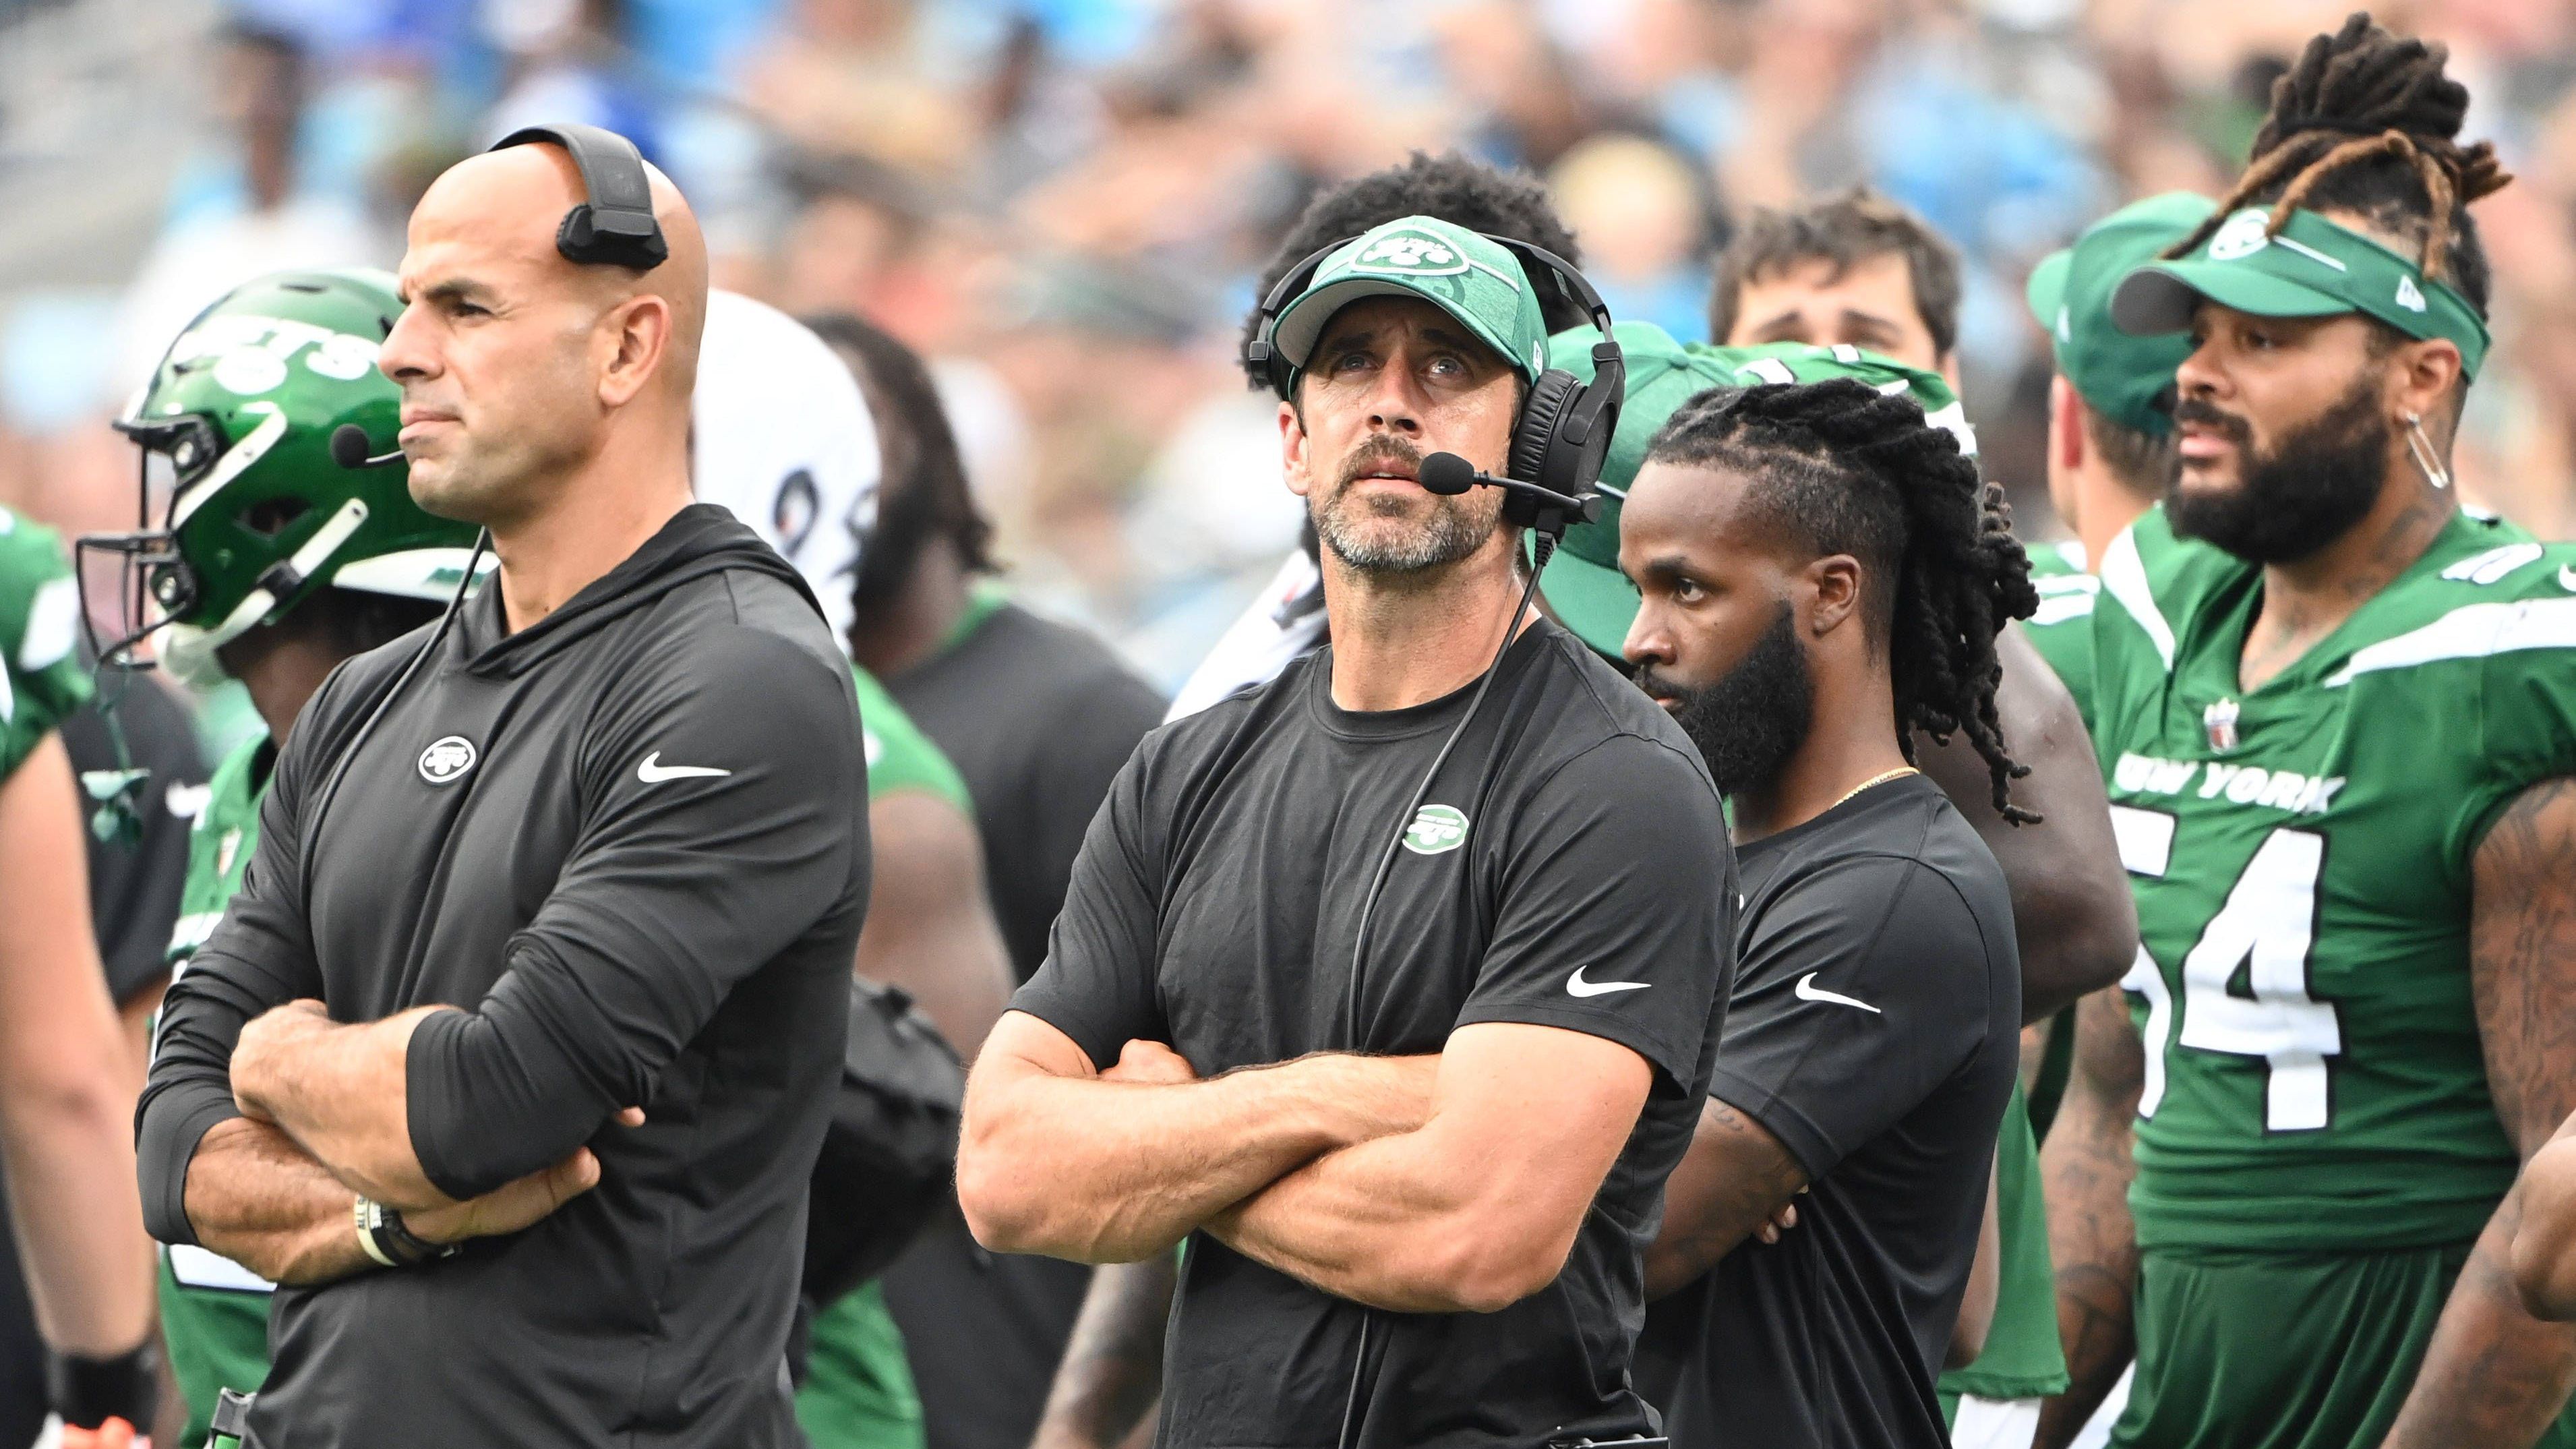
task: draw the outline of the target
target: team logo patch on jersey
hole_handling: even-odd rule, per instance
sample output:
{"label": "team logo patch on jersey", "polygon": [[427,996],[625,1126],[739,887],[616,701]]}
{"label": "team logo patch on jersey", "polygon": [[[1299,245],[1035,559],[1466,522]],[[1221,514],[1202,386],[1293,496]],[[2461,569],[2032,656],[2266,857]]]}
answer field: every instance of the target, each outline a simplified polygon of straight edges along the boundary
{"label": "team logo patch on jersey", "polygon": [[2240,741],[2237,726],[2240,710],[2238,702],[2231,698],[2223,698],[2208,705],[2204,712],[2204,727],[2210,747],[2215,750],[2234,749]]}
{"label": "team logo patch on jersey", "polygon": [[433,785],[442,785],[453,782],[471,769],[478,759],[476,747],[462,736],[450,735],[432,742],[422,753],[418,762],[418,770],[424,780]]}
{"label": "team logo patch on jersey", "polygon": [[1448,805],[1428,804],[1420,809],[1406,830],[1402,842],[1405,848],[1421,855],[1436,855],[1456,848],[1464,842],[1469,828],[1469,818],[1462,812]]}

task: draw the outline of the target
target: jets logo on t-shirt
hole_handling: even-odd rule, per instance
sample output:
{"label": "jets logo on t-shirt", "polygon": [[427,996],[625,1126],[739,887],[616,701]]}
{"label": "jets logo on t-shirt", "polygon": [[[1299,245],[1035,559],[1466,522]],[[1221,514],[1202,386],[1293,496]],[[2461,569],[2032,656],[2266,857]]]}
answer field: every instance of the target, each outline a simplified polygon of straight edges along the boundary
{"label": "jets logo on t-shirt", "polygon": [[1404,834],[1402,845],[1417,854],[1434,855],[1454,849],[1465,841],[1469,825],[1468,817],[1456,808],[1445,805],[1430,804],[1421,807]]}
{"label": "jets logo on t-shirt", "polygon": [[472,768],[478,756],[472,743],[460,736],[450,735],[436,740],[425,749],[419,759],[418,767],[421,778],[433,785],[442,785],[454,781]]}

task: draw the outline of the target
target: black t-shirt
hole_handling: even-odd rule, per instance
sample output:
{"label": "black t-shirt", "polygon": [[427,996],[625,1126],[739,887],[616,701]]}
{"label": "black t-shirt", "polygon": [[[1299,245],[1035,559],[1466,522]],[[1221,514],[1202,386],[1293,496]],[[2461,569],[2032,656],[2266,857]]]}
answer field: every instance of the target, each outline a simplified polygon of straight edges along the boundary
{"label": "black t-shirt", "polygon": [[[1372,1317],[1360,1442],[1388,1446],[1533,1446],[1560,1430],[1606,1439],[1650,1431],[1654,1414],[1627,1385],[1628,1354],[1642,1314],[1641,1251],[1660,1218],[1661,1183],[1688,1144],[1731,974],[1732,862],[1714,789],[1697,755],[1666,714],[1561,629],[1541,621],[1511,645],[1491,691],[1408,828],[1403,811],[1473,689],[1408,709],[1357,714],[1331,702],[1329,648],[1292,663],[1278,679],[1149,735],[1091,827],[1046,963],[1013,1003],[1063,1030],[1104,1067],[1135,1037],[1170,1042],[1204,1075],[1352,1045],[1379,1053],[1436,1053],[1456,1027],[1479,1022],[1534,1022],[1628,1045],[1654,1066],[1655,1086],[1557,1281],[1523,1302],[1489,1315],[1373,1313],[1248,1260],[1202,1234],[1190,1239],[1168,1350],[1160,1442],[1196,1446],[1333,1446],[1339,1437],[1364,1312]],[[1392,831],[1406,831],[1372,918],[1356,1044],[1343,1021],[1358,915]]]}
{"label": "black t-shirt", "polygon": [[2016,1069],[2020,997],[2018,957],[2005,878],[1988,849],[1931,782],[1915,775],[1873,788],[1806,823],[1742,848],[1741,961],[1710,1093],[1765,1126],[1799,1161],[1812,1179],[1797,1225],[1775,1246],[1749,1240],[1683,1293],[1701,1304],[1700,1342],[1683,1367],[1671,1414],[1675,1449],[1744,1444],[1774,1449],[1939,1449],[1948,1442],[1933,1388],[1972,1260],[2000,1120]]}
{"label": "black t-shirt", "polygon": [[[1001,602],[943,653],[883,682],[909,716],[958,768],[972,796],[987,861],[989,894],[1019,981],[1037,970],[1085,831],[1118,771],[1165,711],[1162,697],[1093,636]],[[886,1303],[904,1337],[923,1411],[927,1449],[1026,1449],[1090,1280],[1089,1268],[1059,1260],[987,1253],[952,1210],[935,1221],[881,1278]]]}
{"label": "black t-shirt", "polygon": [[882,680],[897,702],[959,770],[973,798],[985,850],[993,905],[1019,980],[1026,981],[1046,955],[1048,932],[1063,901],[1083,834],[1119,769],[1165,713],[1165,698],[1089,634],[1002,602],[953,646],[908,671]]}

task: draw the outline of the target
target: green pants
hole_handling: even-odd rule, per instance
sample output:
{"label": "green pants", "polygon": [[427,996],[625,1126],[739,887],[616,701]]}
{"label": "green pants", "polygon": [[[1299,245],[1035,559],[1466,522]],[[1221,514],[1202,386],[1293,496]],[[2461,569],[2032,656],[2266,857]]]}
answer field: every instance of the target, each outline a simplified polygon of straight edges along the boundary
{"label": "green pants", "polygon": [[[2142,1253],[2136,1302],[2137,1362],[2131,1395],[2112,1435],[2113,1449],[2376,1449],[2408,1394],[2447,1297],[2470,1252],[2466,1244],[2366,1254],[2284,1254],[2166,1249]],[[2576,1422],[2565,1416],[2540,1442],[2551,1449],[2576,1447]]]}
{"label": "green pants", "polygon": [[[197,1449],[206,1443],[219,1389],[253,1394],[261,1387],[268,1369],[267,1342],[270,1293],[209,1285],[220,1280],[255,1284],[258,1280],[196,1248],[163,1251],[158,1296],[165,1351],[189,1411],[180,1449]],[[174,1267],[188,1266],[193,1283],[181,1281]],[[184,1265],[173,1265],[173,1251],[184,1256]]]}
{"label": "green pants", "polygon": [[879,1284],[871,1280],[822,1311],[812,1323],[807,1377],[795,1400],[796,1415],[814,1449],[924,1449],[923,1410],[908,1365],[902,1335],[886,1309]]}

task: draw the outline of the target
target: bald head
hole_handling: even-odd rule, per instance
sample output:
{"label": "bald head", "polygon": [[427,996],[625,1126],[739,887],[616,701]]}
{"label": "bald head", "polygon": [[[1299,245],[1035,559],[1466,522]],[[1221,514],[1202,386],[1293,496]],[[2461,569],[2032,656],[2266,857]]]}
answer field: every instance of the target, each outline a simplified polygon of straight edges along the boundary
{"label": "bald head", "polygon": [[411,462],[413,495],[434,512],[498,526],[512,513],[548,502],[552,479],[616,451],[656,467],[667,452],[684,477],[688,416],[705,316],[708,280],[705,243],[694,214],[670,178],[647,166],[652,206],[668,245],[667,260],[647,271],[567,260],[555,246],[564,214],[587,199],[578,168],[562,146],[539,141],[472,156],[449,169],[425,192],[410,221],[400,283],[407,307],[379,357],[383,371],[405,389],[403,448]]}
{"label": "bald head", "polygon": [[634,297],[655,297],[671,311],[670,356],[662,366],[663,382],[683,398],[692,390],[706,307],[708,268],[705,241],[691,206],[666,174],[646,162],[653,212],[668,245],[668,259],[649,271],[568,261],[557,249],[556,237],[565,213],[588,200],[577,166],[567,149],[550,142],[534,142],[471,156],[444,172],[424,195],[413,216],[408,237],[413,250],[441,238],[477,241],[596,300],[604,308]]}

